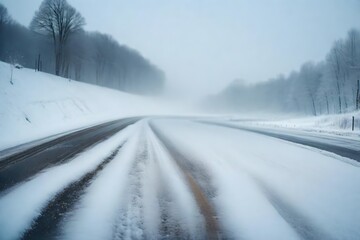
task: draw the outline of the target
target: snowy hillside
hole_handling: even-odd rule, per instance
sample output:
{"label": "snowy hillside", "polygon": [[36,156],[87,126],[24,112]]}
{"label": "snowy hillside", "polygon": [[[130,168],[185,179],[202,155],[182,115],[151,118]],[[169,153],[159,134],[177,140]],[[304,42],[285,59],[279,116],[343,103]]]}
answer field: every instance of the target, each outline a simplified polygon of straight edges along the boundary
{"label": "snowy hillside", "polygon": [[167,105],[157,100],[129,94],[109,89],[69,80],[49,74],[40,72],[36,72],[32,69],[13,69],[13,84],[10,83],[11,73],[11,65],[0,61],[0,149],[4,149],[16,145],[66,131],[93,124],[118,118],[137,115],[145,115],[168,114],[174,113],[179,114],[187,112],[183,108]]}

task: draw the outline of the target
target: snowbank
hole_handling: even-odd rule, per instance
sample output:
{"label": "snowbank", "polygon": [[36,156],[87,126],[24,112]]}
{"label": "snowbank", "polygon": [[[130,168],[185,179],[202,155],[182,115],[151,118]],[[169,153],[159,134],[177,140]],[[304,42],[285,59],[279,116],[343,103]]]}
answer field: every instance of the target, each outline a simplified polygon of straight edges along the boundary
{"label": "snowbank", "polygon": [[[288,118],[272,120],[244,120],[243,118],[231,117],[230,118],[231,121],[244,123],[252,125],[264,127],[281,128],[285,128],[297,130],[326,133],[331,134],[341,135],[356,136],[360,136],[360,111],[341,114],[324,115],[318,116],[304,117]],[[355,127],[353,132],[352,130],[352,119],[353,115],[355,118]]]}
{"label": "snowbank", "polygon": [[182,106],[160,102],[160,99],[139,96],[75,81],[40,72],[36,72],[31,69],[13,69],[13,84],[10,83],[11,73],[11,65],[0,61],[0,150],[55,134],[114,119],[138,115],[177,114],[184,114],[192,112]]}

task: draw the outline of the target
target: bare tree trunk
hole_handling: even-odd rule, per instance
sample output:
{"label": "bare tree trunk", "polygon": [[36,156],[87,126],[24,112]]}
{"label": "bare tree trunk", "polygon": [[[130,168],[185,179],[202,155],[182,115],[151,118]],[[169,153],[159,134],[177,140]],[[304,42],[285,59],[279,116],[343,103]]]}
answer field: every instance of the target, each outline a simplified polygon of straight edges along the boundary
{"label": "bare tree trunk", "polygon": [[55,33],[53,31],[53,40],[54,48],[55,64],[55,75],[59,76],[59,62],[58,47]]}
{"label": "bare tree trunk", "polygon": [[357,80],[357,86],[356,101],[356,110],[359,110],[360,96],[360,85],[359,87],[360,83],[360,80]]}
{"label": "bare tree trunk", "polygon": [[339,82],[337,82],[336,85],[337,85],[338,99],[339,113],[342,113],[342,105],[341,96]]}
{"label": "bare tree trunk", "polygon": [[329,114],[329,105],[328,98],[327,94],[325,94],[326,104],[327,110],[327,114]]}
{"label": "bare tree trunk", "polygon": [[58,45],[57,47],[56,45],[56,51],[55,66],[55,74],[58,76],[60,76],[61,64],[61,52]]}
{"label": "bare tree trunk", "polygon": [[75,64],[75,80],[79,80],[77,81],[81,80],[81,62],[79,62]]}
{"label": "bare tree trunk", "polygon": [[343,100],[344,103],[344,105],[345,109],[344,107],[345,112],[346,112],[348,108],[348,104],[346,94],[344,94],[343,96],[344,98],[344,102]]}
{"label": "bare tree trunk", "polygon": [[317,115],[315,106],[315,102],[313,97],[311,97],[312,107],[312,112],[315,117]]}

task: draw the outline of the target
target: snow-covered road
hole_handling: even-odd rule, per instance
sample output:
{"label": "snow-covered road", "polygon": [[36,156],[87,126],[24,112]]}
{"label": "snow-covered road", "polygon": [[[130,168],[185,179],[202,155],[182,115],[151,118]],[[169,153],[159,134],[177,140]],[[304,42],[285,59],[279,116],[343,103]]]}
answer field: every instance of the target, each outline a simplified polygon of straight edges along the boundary
{"label": "snow-covered road", "polygon": [[27,179],[0,193],[0,239],[157,239],[207,239],[360,239],[360,166],[358,162],[319,150],[257,133],[176,118],[153,118],[141,120],[60,164],[46,168]]}

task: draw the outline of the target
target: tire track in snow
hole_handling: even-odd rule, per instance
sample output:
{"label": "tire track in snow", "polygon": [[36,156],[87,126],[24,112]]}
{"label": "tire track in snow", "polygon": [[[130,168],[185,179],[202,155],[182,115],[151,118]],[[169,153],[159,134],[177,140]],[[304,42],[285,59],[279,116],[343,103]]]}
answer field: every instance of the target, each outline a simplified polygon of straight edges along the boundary
{"label": "tire track in snow", "polygon": [[196,200],[187,183],[186,178],[167,151],[165,147],[163,146],[149,126],[147,127],[149,140],[151,144],[151,148],[156,165],[159,169],[160,190],[159,195],[161,215],[161,236],[165,239],[203,239],[207,236],[206,231],[205,220],[200,210],[197,205]]}
{"label": "tire track in snow", "polygon": [[295,206],[288,201],[271,186],[271,182],[264,180],[260,175],[256,174],[246,166],[243,163],[237,162],[231,166],[240,170],[246,174],[253,183],[260,193],[279,215],[288,225],[289,227],[293,229],[296,234],[300,239],[309,240],[330,240],[334,239],[319,227],[308,217],[301,213],[301,211]]}
{"label": "tire track in snow", "polygon": [[156,164],[159,170],[160,180],[161,185],[158,197],[160,201],[161,219],[161,236],[165,239],[205,239],[207,235],[205,223],[205,220],[198,206],[195,198],[187,182],[186,178],[163,145],[158,139],[150,127],[151,126],[147,126],[150,147],[149,149]]}
{"label": "tire track in snow", "polygon": [[[128,187],[123,199],[116,224],[116,228],[113,239],[195,239],[204,236],[202,229],[203,223],[201,215],[196,208],[195,199],[185,190],[186,186],[178,172],[176,172],[177,166],[172,166],[168,156],[163,156],[160,149],[153,146],[158,142],[154,143],[153,134],[146,123],[142,131],[142,141],[139,142],[136,156],[129,174],[129,180]],[[184,207],[196,210],[184,211]]]}
{"label": "tire track in snow", "polygon": [[144,141],[143,139],[137,144],[143,148],[140,151],[135,157],[134,162],[133,162],[129,173],[127,189],[127,194],[124,194],[122,201],[121,208],[118,212],[119,214],[115,224],[115,228],[114,232],[113,239],[145,239],[144,230],[144,211],[143,202],[142,181],[144,173],[146,167],[147,149],[144,145]]}
{"label": "tire track in snow", "polygon": [[128,139],[126,144],[122,147],[119,153],[109,165],[100,172],[92,182],[75,206],[74,211],[66,214],[66,218],[61,227],[60,238],[70,240],[86,239],[90,240],[107,239],[115,239],[116,225],[122,204],[127,196],[127,186],[129,182],[129,174],[134,164],[137,149],[141,138],[140,131],[143,124],[143,120],[134,125],[135,130]]}
{"label": "tire track in snow", "polygon": [[276,210],[283,219],[289,224],[302,239],[307,240],[330,240],[335,239],[326,233],[320,228],[315,225],[310,219],[302,214],[296,207],[292,205],[288,202],[282,197],[272,188],[266,183],[253,175],[252,174],[252,178],[268,200]]}
{"label": "tire track in snow", "polygon": [[[77,205],[76,210],[67,215],[68,219],[63,226],[60,238],[69,239],[114,239],[118,238],[149,239],[202,239],[203,234],[197,234],[196,227],[202,221],[202,217],[193,199],[176,167],[172,166],[167,156],[158,156],[159,152],[149,147],[146,153],[141,148],[143,136],[141,132],[143,126],[139,122],[137,132],[128,141],[119,154],[111,163],[91,184]],[[166,214],[167,222],[162,222],[160,217]],[[168,228],[165,232],[161,229],[165,224]],[[165,193],[168,198],[164,199],[160,193]],[[140,154],[144,159],[137,159]]]}
{"label": "tire track in snow", "polygon": [[115,157],[118,153],[125,142],[124,142],[113,151],[103,162],[99,164],[97,168],[83,176],[82,178],[75,182],[71,184],[61,192],[54,197],[49,203],[38,218],[34,220],[32,225],[30,229],[23,235],[22,239],[35,239],[33,240],[42,239],[51,239],[55,238],[58,233],[58,229],[59,225],[64,219],[65,214],[71,211],[74,207],[74,206],[91,182],[99,172],[103,170]]}
{"label": "tire track in snow", "polygon": [[[214,190],[207,181],[206,188],[200,186],[197,182],[195,176],[200,177],[203,181],[205,175],[208,180],[207,174],[203,171],[199,171],[198,167],[197,167],[184,157],[171,143],[171,141],[164,136],[151,124],[150,125],[151,129],[159,140],[166,148],[185,177],[188,184],[189,185],[203,216],[205,220],[207,235],[207,239],[221,239],[225,236],[222,236],[219,226],[216,213],[214,209],[208,200],[209,194],[207,195],[205,194],[203,189],[207,189],[207,192],[214,194]],[[203,185],[206,182],[202,181]]]}
{"label": "tire track in snow", "polygon": [[194,178],[189,173],[184,171],[184,169],[182,169],[190,186],[195,198],[206,221],[206,226],[208,234],[208,238],[211,239],[219,239],[220,237],[219,228],[217,220],[216,214],[205,195],[202,191],[200,187],[196,182]]}
{"label": "tire track in snow", "polygon": [[154,133],[159,142],[163,145],[167,152],[171,152],[172,159],[178,159],[176,164],[180,164],[185,170],[191,174],[191,175],[201,188],[203,192],[208,199],[214,198],[217,194],[217,190],[211,183],[211,177],[210,175],[203,165],[196,163],[189,157],[181,153],[168,137],[167,137],[160,131],[150,122],[149,124],[153,133]]}
{"label": "tire track in snow", "polygon": [[319,240],[323,239],[326,240],[330,240],[335,239],[326,233],[319,227],[308,217],[301,213],[301,211],[295,206],[288,201],[271,186],[271,182],[265,180],[259,175],[254,173],[254,171],[249,169],[249,166],[244,165],[244,163],[236,162],[233,166],[246,173],[264,198],[269,202],[282,219],[293,229],[300,239],[309,240]]}
{"label": "tire track in snow", "polygon": [[[191,239],[191,235],[183,231],[179,223],[178,219],[174,219],[174,213],[175,207],[173,201],[171,192],[167,188],[166,184],[161,184],[161,190],[158,194],[160,219],[159,234],[162,239]],[[162,181],[168,181],[163,174],[161,175]]]}

